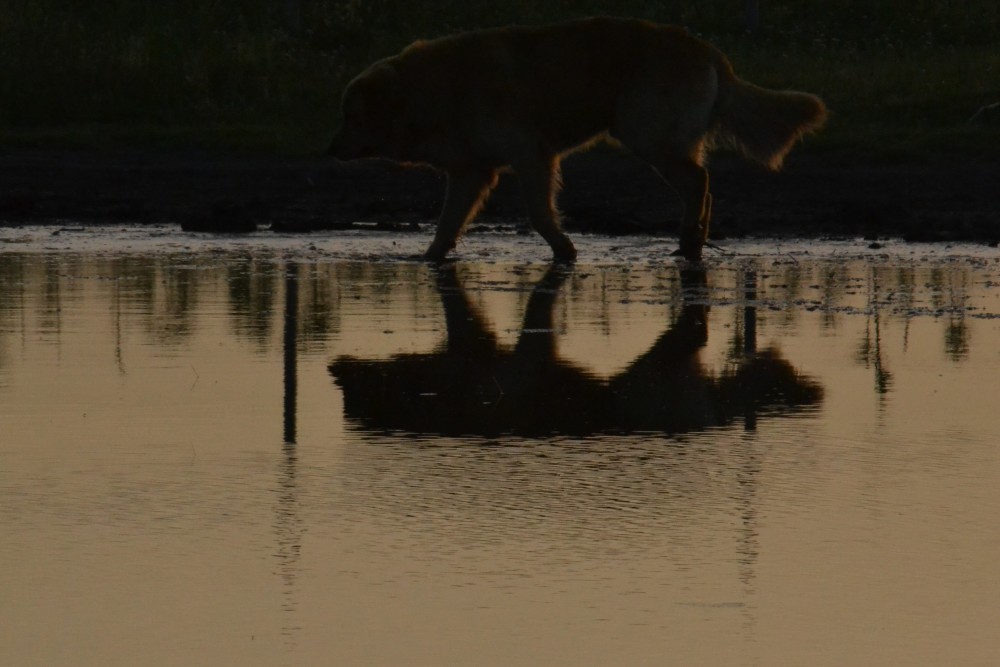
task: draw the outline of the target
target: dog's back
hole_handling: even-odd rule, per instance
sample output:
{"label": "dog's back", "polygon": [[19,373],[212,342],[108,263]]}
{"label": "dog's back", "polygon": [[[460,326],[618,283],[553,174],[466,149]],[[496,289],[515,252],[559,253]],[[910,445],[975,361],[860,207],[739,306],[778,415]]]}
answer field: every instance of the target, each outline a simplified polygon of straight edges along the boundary
{"label": "dog's back", "polygon": [[686,98],[673,106],[685,113],[691,106],[691,85],[704,85],[710,69],[718,65],[729,78],[732,72],[723,54],[679,28],[628,19],[592,18],[539,27],[516,26],[473,32],[412,44],[397,59],[401,82],[413,82],[412,95],[418,98],[434,97],[437,112],[448,116],[452,127],[462,126],[471,118],[479,124],[487,118],[499,123],[537,132],[539,138],[558,152],[567,151],[614,130],[616,116],[623,106],[652,88],[669,89]]}

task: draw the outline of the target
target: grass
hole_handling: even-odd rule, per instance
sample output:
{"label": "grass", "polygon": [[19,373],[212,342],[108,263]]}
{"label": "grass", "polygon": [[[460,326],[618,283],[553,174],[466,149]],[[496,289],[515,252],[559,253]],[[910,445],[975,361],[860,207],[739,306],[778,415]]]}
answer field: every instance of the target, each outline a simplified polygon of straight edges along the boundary
{"label": "grass", "polygon": [[1000,23],[1000,5],[990,0],[945,3],[938,0],[832,1],[821,3],[775,0],[762,2],[760,27],[749,35],[740,3],[732,0],[670,1],[622,0],[609,12],[607,3],[583,0],[442,0],[413,3],[383,0],[177,0],[161,3],[133,0],[0,0],[0,62],[7,63],[0,81],[0,148],[70,146],[97,149],[128,146],[223,148],[269,153],[308,153],[321,148],[336,126],[339,92],[351,76],[372,60],[394,53],[414,39],[493,25],[543,22],[598,13],[614,13],[682,24],[726,50],[741,75],[762,85],[807,90],[824,96],[834,114],[828,130],[808,143],[807,150],[842,150],[897,153],[936,151],[1000,152],[996,119],[972,126],[967,122],[981,106],[1000,100],[1000,45],[992,28]]}

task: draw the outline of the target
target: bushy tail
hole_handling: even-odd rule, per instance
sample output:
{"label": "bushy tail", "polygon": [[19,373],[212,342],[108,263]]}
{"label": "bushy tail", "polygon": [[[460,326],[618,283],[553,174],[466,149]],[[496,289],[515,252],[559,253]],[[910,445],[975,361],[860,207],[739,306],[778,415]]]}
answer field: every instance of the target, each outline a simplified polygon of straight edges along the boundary
{"label": "bushy tail", "polygon": [[772,170],[781,169],[784,158],[803,134],[820,129],[826,121],[827,111],[821,99],[814,95],[793,91],[772,91],[738,79],[734,78],[723,83],[716,115],[717,123],[714,134],[714,143],[733,147],[740,150],[748,157]]}

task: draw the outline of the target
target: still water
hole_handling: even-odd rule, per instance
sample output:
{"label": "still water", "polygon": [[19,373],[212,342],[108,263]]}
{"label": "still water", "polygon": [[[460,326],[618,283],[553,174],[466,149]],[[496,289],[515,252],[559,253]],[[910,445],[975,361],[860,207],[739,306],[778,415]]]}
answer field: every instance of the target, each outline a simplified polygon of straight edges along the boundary
{"label": "still water", "polygon": [[888,665],[1000,665],[1000,403],[1000,266],[994,257],[744,252],[711,260],[705,271],[683,271],[672,261],[639,260],[609,243],[601,262],[553,269],[539,258],[459,262],[438,270],[399,258],[328,253],[314,243],[300,249],[237,246],[88,250],[9,245],[0,252],[0,657],[4,665]]}

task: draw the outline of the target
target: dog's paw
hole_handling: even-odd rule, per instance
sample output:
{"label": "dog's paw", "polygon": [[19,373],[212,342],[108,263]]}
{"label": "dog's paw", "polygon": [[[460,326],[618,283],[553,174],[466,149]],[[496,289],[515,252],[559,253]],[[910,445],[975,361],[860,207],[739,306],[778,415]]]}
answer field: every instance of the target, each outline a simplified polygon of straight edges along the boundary
{"label": "dog's paw", "polygon": [[574,245],[567,236],[563,236],[551,244],[553,255],[553,261],[560,263],[573,263],[576,261],[578,254]]}

